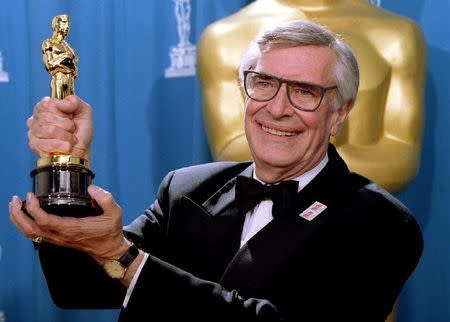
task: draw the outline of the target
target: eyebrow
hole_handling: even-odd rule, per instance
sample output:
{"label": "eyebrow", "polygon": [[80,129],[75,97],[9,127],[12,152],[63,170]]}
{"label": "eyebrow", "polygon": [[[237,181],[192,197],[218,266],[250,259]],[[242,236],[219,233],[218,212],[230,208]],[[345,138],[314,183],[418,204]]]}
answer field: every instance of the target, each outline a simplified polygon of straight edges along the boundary
{"label": "eyebrow", "polygon": [[337,85],[332,86],[328,86],[320,85],[320,84],[308,81],[300,80],[296,80],[288,79],[280,77],[264,72],[256,70],[250,70],[252,71],[260,74],[264,76],[272,77],[288,83],[297,83],[301,84],[312,85],[326,88],[329,87],[333,87]]}

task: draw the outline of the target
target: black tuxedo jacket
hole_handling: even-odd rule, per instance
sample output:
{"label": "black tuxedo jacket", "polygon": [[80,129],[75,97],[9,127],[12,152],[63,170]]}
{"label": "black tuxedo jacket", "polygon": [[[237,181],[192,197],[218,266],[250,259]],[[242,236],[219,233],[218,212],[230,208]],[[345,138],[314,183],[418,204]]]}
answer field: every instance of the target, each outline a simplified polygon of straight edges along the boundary
{"label": "black tuxedo jacket", "polygon": [[[180,169],[169,173],[161,184],[157,199],[146,212],[125,228],[125,234],[150,255],[140,275],[127,307],[121,311],[120,321],[171,321],[175,320],[218,321],[383,321],[391,311],[394,303],[405,282],[415,268],[422,253],[423,241],[419,227],[405,206],[377,185],[356,174],[350,173],[334,147],[329,145],[329,161],[323,170],[299,193],[296,213],[300,214],[317,200],[328,207],[310,222],[298,215],[273,220],[240,248],[240,238],[245,215],[238,211],[235,201],[236,175],[252,176],[252,163],[214,163]],[[43,243],[39,249],[41,262],[53,299],[58,306],[66,308],[95,308],[120,307],[126,291],[119,282],[111,280],[96,263],[84,254]]]}

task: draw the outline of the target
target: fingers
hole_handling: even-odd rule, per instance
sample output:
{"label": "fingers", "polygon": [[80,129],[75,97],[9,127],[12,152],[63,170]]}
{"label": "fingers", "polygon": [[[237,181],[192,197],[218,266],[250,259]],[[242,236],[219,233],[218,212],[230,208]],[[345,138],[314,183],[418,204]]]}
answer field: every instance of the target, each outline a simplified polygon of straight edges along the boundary
{"label": "fingers", "polygon": [[71,95],[62,100],[57,100],[56,106],[58,110],[66,114],[72,115],[75,117],[87,119],[90,118],[92,113],[91,106],[85,102],[79,97],[74,95]]}
{"label": "fingers", "polygon": [[28,193],[26,201],[26,209],[27,215],[22,209],[22,203],[18,197],[14,196],[10,202],[9,206],[10,212],[10,219],[24,236],[33,240],[36,241],[36,237],[40,237],[40,239],[52,243],[63,246],[71,247],[72,245],[64,235],[61,235],[61,231],[67,230],[67,227],[76,227],[74,223],[78,220],[74,218],[66,218],[46,213],[40,206],[39,201],[33,193]]}
{"label": "fingers", "polygon": [[44,98],[35,106],[33,114],[27,121],[29,144],[30,148],[41,156],[47,156],[56,152],[61,153],[70,154],[76,156],[89,158],[89,148],[92,141],[92,116],[91,107],[76,96],[72,95],[62,100],[46,97]]}
{"label": "fingers", "polygon": [[33,114],[27,121],[29,144],[30,148],[41,156],[46,156],[56,151],[66,153],[70,153],[71,147],[76,143],[76,139],[73,133],[75,132],[76,128],[72,115],[62,112],[57,108],[58,100],[47,97],[44,98],[35,106]]}
{"label": "fingers", "polygon": [[99,204],[104,209],[105,213],[99,216],[78,218],[72,217],[65,217],[49,214],[40,207],[39,201],[33,193],[28,193],[26,201],[26,210],[29,216],[21,209],[22,203],[18,197],[14,196],[11,200],[9,208],[11,221],[16,225],[23,235],[36,241],[35,238],[40,236],[44,241],[61,246],[73,248],[87,253],[96,258],[113,258],[118,255],[118,250],[123,246],[124,242],[122,219],[122,214],[120,208],[115,202],[110,193],[98,187],[90,185],[88,189],[90,194]]}
{"label": "fingers", "polygon": [[11,222],[12,222],[25,237],[30,238],[34,238],[42,235],[43,233],[39,227],[34,220],[25,214],[22,210],[22,202],[17,196],[13,196],[9,204],[9,214]]}
{"label": "fingers", "polygon": [[54,114],[62,118],[72,119],[73,117],[72,112],[67,112],[63,110],[62,110],[58,107],[62,104],[63,100],[59,100],[54,98],[48,97],[44,97],[36,104],[33,110],[33,115],[40,115],[43,113],[50,112],[48,113]]}
{"label": "fingers", "polygon": [[115,201],[111,193],[99,187],[94,185],[90,185],[88,188],[88,192],[92,198],[96,201],[103,210],[104,213],[112,213],[121,212],[121,210],[119,206]]}
{"label": "fingers", "polygon": [[48,156],[52,154],[58,153],[67,154],[71,154],[72,148],[72,143],[66,141],[55,139],[38,139],[33,137],[29,134],[29,145],[31,149],[42,157]]}
{"label": "fingers", "polygon": [[64,109],[66,104],[70,108],[74,107],[73,112],[73,120],[75,124],[75,130],[74,135],[76,139],[73,146],[71,154],[77,156],[89,159],[90,153],[90,146],[92,142],[93,134],[92,113],[91,106],[83,101],[79,97],[71,95],[64,100],[62,100],[60,108]]}
{"label": "fingers", "polygon": [[63,99],[57,99],[49,97],[45,97],[40,100],[36,105],[34,111],[36,112],[47,111],[51,111],[59,116],[64,117],[73,118],[74,115],[79,115],[81,114],[87,116],[91,116],[91,109],[90,105],[85,102],[79,97],[74,95],[71,95]]}

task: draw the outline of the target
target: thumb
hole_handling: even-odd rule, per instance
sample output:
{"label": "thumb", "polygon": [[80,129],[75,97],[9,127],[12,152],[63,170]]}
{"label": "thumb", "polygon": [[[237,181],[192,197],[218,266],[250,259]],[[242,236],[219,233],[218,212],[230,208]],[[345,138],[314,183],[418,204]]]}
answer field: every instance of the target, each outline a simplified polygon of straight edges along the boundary
{"label": "thumb", "polygon": [[88,188],[88,192],[90,196],[94,199],[103,210],[104,213],[108,213],[117,211],[121,211],[119,206],[115,201],[111,193],[95,185],[90,185]]}
{"label": "thumb", "polygon": [[60,100],[57,101],[57,107],[60,111],[68,114],[72,114],[75,116],[80,116],[83,118],[89,118],[91,114],[91,109],[90,105],[83,101],[82,99],[75,95],[70,95],[64,99]]}

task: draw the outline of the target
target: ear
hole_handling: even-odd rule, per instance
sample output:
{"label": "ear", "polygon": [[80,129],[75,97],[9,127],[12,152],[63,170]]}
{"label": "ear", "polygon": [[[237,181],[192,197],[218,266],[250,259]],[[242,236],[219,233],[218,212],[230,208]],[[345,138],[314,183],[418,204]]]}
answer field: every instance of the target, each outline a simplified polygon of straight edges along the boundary
{"label": "ear", "polygon": [[334,136],[338,134],[344,123],[349,113],[353,106],[353,101],[349,100],[341,106],[335,111],[334,120],[331,129],[331,135]]}

